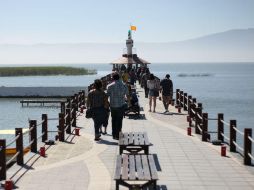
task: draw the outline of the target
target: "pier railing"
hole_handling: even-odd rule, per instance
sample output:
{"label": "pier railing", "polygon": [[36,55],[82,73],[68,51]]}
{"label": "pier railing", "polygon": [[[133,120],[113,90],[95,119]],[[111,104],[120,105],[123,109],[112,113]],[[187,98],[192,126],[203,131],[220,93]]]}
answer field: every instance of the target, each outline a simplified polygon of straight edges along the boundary
{"label": "pier railing", "polygon": [[[207,113],[203,113],[203,108],[202,103],[197,103],[197,100],[180,89],[176,89],[176,107],[180,110],[182,109],[188,113],[187,120],[189,123],[189,127],[194,127],[195,134],[200,134],[203,142],[211,141],[211,134],[217,134],[216,141],[222,144],[228,144],[229,148],[231,152],[239,152],[243,157],[243,163],[246,165],[252,165],[252,161],[254,161],[254,157],[252,154],[252,143],[254,143],[254,139],[252,137],[252,128],[245,128],[243,132],[238,129],[236,120],[229,120],[229,122],[225,121],[223,113],[218,113],[217,118],[209,118]],[[217,131],[209,131],[208,124],[212,120],[217,121]],[[243,147],[241,147],[240,143],[237,143],[237,135],[241,136],[243,140]],[[225,133],[224,126],[227,126],[228,130],[227,129],[228,133]],[[225,134],[229,134],[228,136]]]}
{"label": "pier railing", "polygon": [[[56,140],[59,139],[59,141],[65,142],[67,139],[64,134],[72,134],[79,135],[77,132],[77,127],[76,123],[77,117],[81,115],[85,106],[85,91],[82,91],[69,98],[68,98],[66,102],[61,102],[61,112],[59,113],[58,118],[48,118],[48,114],[42,114],[42,118],[41,121],[33,120],[29,120],[29,129],[23,133],[23,128],[15,128],[15,137],[6,145],[6,139],[0,139],[0,180],[6,180],[7,169],[10,164],[16,161],[18,165],[24,165],[24,157],[25,153],[30,151],[34,153],[38,153],[38,141],[40,138],[42,143],[46,143],[48,140],[48,133],[57,133]],[[7,162],[6,154],[6,150],[14,144],[16,144],[15,148],[15,153]],[[59,120],[59,125],[57,126],[57,130],[48,130],[48,122],[51,120]],[[28,145],[25,144],[23,139],[28,133]],[[41,133],[39,137],[37,131],[40,126],[41,128]],[[74,130],[76,130],[74,134]]]}

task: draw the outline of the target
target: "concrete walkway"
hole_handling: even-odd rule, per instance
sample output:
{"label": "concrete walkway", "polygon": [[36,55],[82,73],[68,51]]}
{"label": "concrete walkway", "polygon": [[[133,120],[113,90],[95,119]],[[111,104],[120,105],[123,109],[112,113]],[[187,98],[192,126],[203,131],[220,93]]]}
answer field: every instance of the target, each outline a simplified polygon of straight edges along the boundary
{"label": "concrete walkway", "polygon": [[[168,190],[181,189],[245,189],[254,190],[254,177],[253,168],[242,165],[242,160],[238,160],[235,156],[227,152],[227,157],[220,157],[220,147],[214,146],[209,143],[201,142],[199,137],[195,135],[191,136],[186,136],[186,129],[188,125],[186,121],[186,115],[179,115],[173,107],[170,107],[171,114],[167,115],[162,114],[163,110],[162,102],[158,100],[157,105],[156,113],[148,112],[148,99],[144,99],[143,89],[138,89],[140,97],[140,103],[144,110],[140,113],[143,115],[142,119],[128,118],[124,118],[123,132],[134,131],[146,131],[153,146],[150,149],[150,153],[155,154],[158,159],[157,167],[159,176],[158,189]],[[116,155],[118,154],[118,142],[109,135],[102,136],[103,141],[97,142],[92,141],[94,137],[93,123],[91,119],[86,119],[83,114],[78,121],[78,126],[81,127],[81,136],[76,136],[70,137],[71,141],[48,147],[46,159],[35,154],[27,163],[26,167],[21,169],[17,175],[13,178],[18,189],[28,190],[32,189],[41,190],[49,189],[50,190],[106,190],[115,189],[115,183],[113,179]],[[110,123],[107,132],[111,134]],[[119,189],[127,189],[123,187]],[[9,172],[8,177],[11,177]]]}

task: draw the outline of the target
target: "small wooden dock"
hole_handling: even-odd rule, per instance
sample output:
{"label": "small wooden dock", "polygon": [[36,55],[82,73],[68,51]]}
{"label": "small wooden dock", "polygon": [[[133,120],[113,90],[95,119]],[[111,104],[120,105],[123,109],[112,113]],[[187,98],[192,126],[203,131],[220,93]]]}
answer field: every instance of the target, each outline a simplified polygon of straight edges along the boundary
{"label": "small wooden dock", "polygon": [[37,104],[41,106],[45,106],[47,104],[52,104],[57,103],[61,104],[61,103],[66,101],[62,100],[22,100],[19,102],[23,105],[21,106],[24,107],[24,105],[28,107],[29,107],[29,105],[33,104]]}

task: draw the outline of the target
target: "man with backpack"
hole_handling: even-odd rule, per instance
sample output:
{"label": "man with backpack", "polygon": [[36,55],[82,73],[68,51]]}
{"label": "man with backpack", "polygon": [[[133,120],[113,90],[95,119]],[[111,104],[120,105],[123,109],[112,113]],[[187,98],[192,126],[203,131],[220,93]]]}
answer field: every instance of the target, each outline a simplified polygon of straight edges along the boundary
{"label": "man with backpack", "polygon": [[165,113],[169,112],[168,108],[173,96],[173,83],[171,79],[170,80],[170,76],[168,73],[163,80],[161,80],[160,84],[162,92],[162,97],[163,103],[165,110],[164,114]]}

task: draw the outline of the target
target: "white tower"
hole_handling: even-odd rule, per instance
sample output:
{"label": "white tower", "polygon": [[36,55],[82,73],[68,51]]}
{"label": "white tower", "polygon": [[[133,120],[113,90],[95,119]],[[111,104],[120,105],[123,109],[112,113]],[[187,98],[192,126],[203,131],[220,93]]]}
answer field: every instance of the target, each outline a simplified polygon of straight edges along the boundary
{"label": "white tower", "polygon": [[132,55],[133,42],[131,34],[131,30],[129,30],[128,33],[128,39],[126,41],[127,51],[127,55]]}

